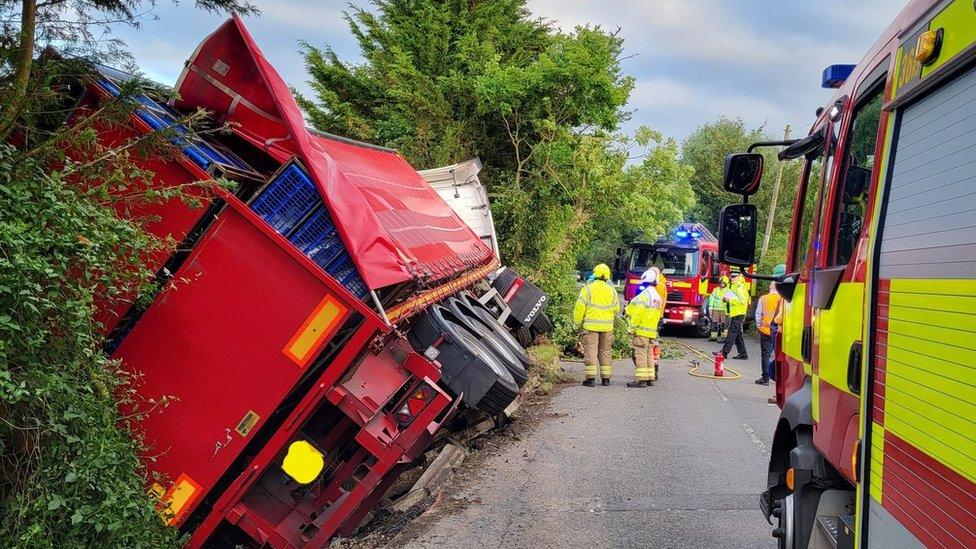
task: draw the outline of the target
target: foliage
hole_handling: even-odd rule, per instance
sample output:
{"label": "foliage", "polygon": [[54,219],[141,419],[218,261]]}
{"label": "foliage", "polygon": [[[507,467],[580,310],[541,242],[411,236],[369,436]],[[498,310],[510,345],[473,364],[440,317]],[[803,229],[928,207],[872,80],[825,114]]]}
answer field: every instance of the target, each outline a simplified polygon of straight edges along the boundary
{"label": "foliage", "polygon": [[[134,160],[144,154],[162,155],[171,135],[161,132],[104,145],[97,140],[98,133],[128,120],[135,85],[126,85],[121,98],[78,115],[69,128],[64,121],[79,84],[91,76],[91,59],[118,58],[120,43],[103,40],[100,29],[113,22],[135,24],[152,3],[133,0],[57,0],[48,2],[0,0],[0,385],[0,545],[7,547],[60,547],[64,546],[161,547],[178,545],[177,533],[162,524],[146,491],[147,479],[143,458],[153,459],[132,432],[130,422],[169,399],[162,394],[149,403],[137,400],[134,391],[137,375],[125,372],[102,352],[102,328],[95,313],[136,298],[154,279],[142,262],[149,253],[170,251],[173,243],[150,236],[144,229],[149,220],[135,215],[145,203],[185,196],[183,188],[149,189],[139,183],[153,177]],[[203,9],[252,9],[248,3],[235,0],[200,0],[195,4]],[[197,113],[182,121],[191,125],[201,114]],[[117,403],[133,415],[121,416]]]}
{"label": "foliage", "polygon": [[[551,295],[549,314],[555,322],[554,339],[565,344],[576,336],[566,322],[577,291],[573,274],[579,257],[613,250],[616,235],[641,230],[654,232],[678,220],[694,199],[687,181],[692,170],[677,163],[677,144],[646,128],[630,138],[616,134],[634,81],[620,72],[622,39],[600,28],[579,27],[570,33],[557,32],[543,21],[530,18],[525,0],[376,0],[372,12],[355,7],[345,16],[366,62],[355,66],[342,61],[330,47],[302,46],[315,97],[299,99],[316,128],[396,147],[416,168],[430,168],[480,156],[485,167],[480,176],[488,188],[504,261],[522,272]],[[641,162],[628,166],[629,155],[634,148],[644,151]],[[595,253],[594,241],[603,242],[603,249]]]}
{"label": "foliage", "polygon": [[175,534],[162,526],[145,491],[146,474],[137,457],[139,446],[120,425],[122,420],[115,408],[116,393],[128,402],[130,386],[115,364],[100,352],[100,334],[91,314],[98,294],[132,295],[150,275],[142,268],[139,254],[157,247],[136,224],[119,219],[113,211],[94,198],[101,188],[84,194],[66,184],[63,172],[45,173],[44,166],[33,160],[17,160],[17,151],[3,144],[0,148],[0,203],[5,215],[0,220],[0,372],[0,407],[3,419],[0,428],[0,515],[0,536],[6,546],[77,546],[86,540],[120,546],[174,544]]}
{"label": "foliage", "polygon": [[556,344],[546,343],[530,347],[527,351],[531,361],[531,367],[528,372],[529,378],[524,389],[525,394],[548,394],[555,384],[572,380],[573,376],[562,367],[561,360],[561,350]]}

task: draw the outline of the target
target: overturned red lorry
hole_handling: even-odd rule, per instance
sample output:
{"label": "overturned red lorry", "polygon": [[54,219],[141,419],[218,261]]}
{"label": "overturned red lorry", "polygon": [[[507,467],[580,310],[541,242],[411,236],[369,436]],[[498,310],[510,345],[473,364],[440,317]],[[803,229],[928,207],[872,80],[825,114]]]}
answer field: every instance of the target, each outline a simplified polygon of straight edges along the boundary
{"label": "overturned red lorry", "polygon": [[[422,452],[460,409],[497,417],[511,404],[525,380],[526,354],[498,318],[514,290],[490,287],[490,279],[519,282],[511,273],[496,277],[498,259],[396,151],[309,130],[286,84],[265,59],[240,20],[234,16],[203,41],[190,58],[175,88],[179,98],[168,104],[138,93],[129,128],[113,129],[110,140],[163,129],[175,132],[176,157],[139,160],[156,175],[153,184],[180,185],[221,176],[236,183],[233,189],[207,190],[196,209],[175,199],[137,213],[156,218],[148,230],[181,242],[172,255],[150,257],[161,287],[151,304],[102,311],[110,353],[139,375],[138,392],[144,402],[169,403],[149,410],[137,428],[154,455],[147,463],[163,520],[189,534],[189,546],[319,547],[338,535],[349,534],[402,471]],[[127,75],[107,69],[78,96],[79,112],[122,93]],[[191,137],[179,124],[180,114],[202,108],[231,131]]]}

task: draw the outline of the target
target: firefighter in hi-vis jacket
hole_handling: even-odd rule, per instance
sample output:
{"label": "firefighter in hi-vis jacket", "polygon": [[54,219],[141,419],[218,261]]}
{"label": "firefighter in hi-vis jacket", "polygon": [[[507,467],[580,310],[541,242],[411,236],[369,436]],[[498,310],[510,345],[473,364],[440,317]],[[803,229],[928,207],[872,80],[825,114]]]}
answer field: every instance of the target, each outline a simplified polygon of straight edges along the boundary
{"label": "firefighter in hi-vis jacket", "polygon": [[729,278],[723,275],[720,279],[719,285],[715,287],[708,300],[709,313],[711,322],[710,337],[710,341],[717,341],[722,340],[727,330],[728,317],[727,312],[728,308],[727,304],[723,301],[723,296],[729,285]]}
{"label": "firefighter in hi-vis jacket", "polygon": [[620,301],[615,287],[610,282],[611,272],[607,264],[599,264],[593,268],[594,280],[586,284],[581,290],[574,308],[573,317],[574,326],[583,330],[582,340],[585,363],[585,379],[583,385],[594,386],[598,367],[603,386],[609,386],[612,373],[612,350],[614,321],[620,310]]}
{"label": "firefighter in hi-vis jacket", "polygon": [[626,308],[626,313],[634,356],[635,368],[635,381],[627,383],[627,387],[642,387],[653,386],[660,355],[660,349],[658,339],[658,327],[663,311],[663,303],[657,290],[658,278],[656,271],[649,270],[642,273],[641,282],[648,284],[641,292],[630,301]]}

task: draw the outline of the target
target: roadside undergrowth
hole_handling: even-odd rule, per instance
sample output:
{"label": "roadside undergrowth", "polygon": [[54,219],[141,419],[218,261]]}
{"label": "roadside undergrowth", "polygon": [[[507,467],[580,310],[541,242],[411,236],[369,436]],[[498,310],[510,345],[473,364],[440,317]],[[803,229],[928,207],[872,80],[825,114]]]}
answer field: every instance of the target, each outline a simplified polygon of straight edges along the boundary
{"label": "roadside undergrowth", "polygon": [[532,363],[532,367],[529,371],[529,379],[523,389],[525,394],[533,394],[544,395],[551,392],[555,384],[572,380],[571,374],[563,369],[560,359],[561,353],[558,345],[551,343],[545,343],[528,348],[528,353]]}

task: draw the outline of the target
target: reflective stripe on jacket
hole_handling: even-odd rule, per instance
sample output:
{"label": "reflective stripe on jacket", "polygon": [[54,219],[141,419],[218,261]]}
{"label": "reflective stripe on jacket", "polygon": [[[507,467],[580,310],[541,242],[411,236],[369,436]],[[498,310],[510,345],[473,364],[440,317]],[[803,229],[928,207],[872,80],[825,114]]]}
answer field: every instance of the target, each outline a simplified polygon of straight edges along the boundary
{"label": "reflective stripe on jacket", "polygon": [[770,293],[760,297],[757,305],[756,314],[756,321],[758,329],[762,334],[767,336],[771,334],[770,326],[777,312],[781,297],[775,293]]}
{"label": "reflective stripe on jacket", "polygon": [[629,302],[626,308],[626,313],[630,329],[634,334],[643,337],[658,338],[658,327],[662,314],[663,307],[658,294],[655,288],[648,287]]}
{"label": "reflective stripe on jacket", "polygon": [[613,332],[614,317],[620,312],[620,304],[616,289],[604,280],[595,280],[582,288],[574,308],[573,317],[573,322],[576,327],[582,326],[584,330],[596,332]]}
{"label": "reflective stripe on jacket", "polygon": [[728,303],[729,305],[728,311],[730,317],[744,316],[747,311],[749,303],[748,287],[740,278],[738,282],[733,281],[731,285],[731,289],[734,294],[734,298],[730,298]]}

